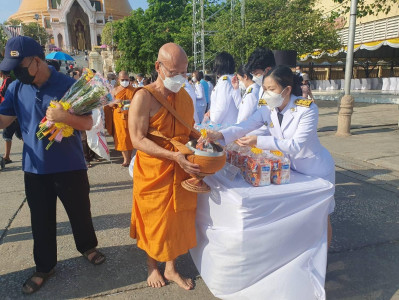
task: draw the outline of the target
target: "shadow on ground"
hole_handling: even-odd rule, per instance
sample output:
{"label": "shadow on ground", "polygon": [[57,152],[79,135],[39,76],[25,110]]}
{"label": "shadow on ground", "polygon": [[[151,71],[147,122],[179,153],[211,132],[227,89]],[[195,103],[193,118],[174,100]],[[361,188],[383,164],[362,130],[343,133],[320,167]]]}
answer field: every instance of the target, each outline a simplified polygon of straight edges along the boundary
{"label": "shadow on ground", "polygon": [[[128,228],[130,225],[130,221],[131,213],[125,213],[123,214],[112,214],[96,216],[93,217],[93,222],[96,232],[111,229],[124,228]],[[32,239],[32,232],[30,226],[25,226],[23,227],[18,227],[9,229],[6,236],[2,242],[2,243],[6,243],[15,242]],[[60,236],[72,234],[71,227],[69,221],[65,222],[61,222],[57,223],[57,236]]]}
{"label": "shadow on ground", "polygon": [[[146,256],[145,252],[137,248],[135,244],[104,248],[101,249],[107,257],[107,261],[98,267],[90,264],[81,256],[76,257],[58,262],[55,275],[47,281],[43,288],[33,295],[28,299],[59,299],[82,298],[98,294],[105,293],[116,292],[122,289],[134,289],[146,287],[147,270],[146,269]],[[30,268],[2,275],[0,279],[0,299],[13,299],[24,298],[21,292],[21,286],[25,279],[31,275],[33,268]],[[177,266],[178,271],[184,276],[195,278],[198,274],[190,256],[187,254],[178,259]]]}

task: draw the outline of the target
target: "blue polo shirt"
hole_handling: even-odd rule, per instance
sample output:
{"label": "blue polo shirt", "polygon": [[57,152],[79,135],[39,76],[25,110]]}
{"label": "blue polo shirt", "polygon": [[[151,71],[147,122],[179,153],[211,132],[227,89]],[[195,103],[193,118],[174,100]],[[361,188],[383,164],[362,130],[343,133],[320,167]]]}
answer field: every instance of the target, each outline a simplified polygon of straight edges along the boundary
{"label": "blue polo shirt", "polygon": [[49,142],[47,137],[40,140],[35,136],[38,129],[38,125],[45,115],[51,100],[59,100],[71,86],[74,82],[74,79],[56,71],[53,67],[49,66],[51,74],[47,82],[38,88],[34,85],[30,85],[22,84],[18,79],[11,83],[5,95],[5,99],[0,106],[0,115],[16,116],[19,122],[24,142],[22,163],[24,171],[37,174],[47,174],[87,169],[83,153],[80,132],[75,130],[73,136],[63,139],[60,143],[54,142],[52,146],[47,151],[45,148]]}
{"label": "blue polo shirt", "polygon": [[210,103],[209,94],[209,86],[207,82],[203,79],[201,79],[200,82],[201,85],[203,86],[205,99],[206,99],[206,103],[208,104]]}

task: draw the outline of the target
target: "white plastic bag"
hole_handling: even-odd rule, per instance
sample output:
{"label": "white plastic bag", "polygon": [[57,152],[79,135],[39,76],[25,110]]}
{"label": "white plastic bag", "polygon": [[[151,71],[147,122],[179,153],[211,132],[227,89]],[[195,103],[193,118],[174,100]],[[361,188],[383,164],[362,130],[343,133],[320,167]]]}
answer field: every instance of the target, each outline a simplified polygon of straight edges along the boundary
{"label": "white plastic bag", "polygon": [[109,161],[110,161],[110,154],[109,150],[105,136],[104,123],[104,114],[102,109],[96,109],[92,111],[93,125],[92,130],[86,131],[87,137],[87,141],[89,148],[95,152],[99,156]]}

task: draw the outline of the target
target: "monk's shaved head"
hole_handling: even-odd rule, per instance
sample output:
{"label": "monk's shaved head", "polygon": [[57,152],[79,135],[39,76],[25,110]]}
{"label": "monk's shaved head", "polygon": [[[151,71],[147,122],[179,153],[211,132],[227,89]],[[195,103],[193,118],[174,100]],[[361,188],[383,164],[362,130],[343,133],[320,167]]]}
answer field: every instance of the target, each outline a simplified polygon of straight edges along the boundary
{"label": "monk's shaved head", "polygon": [[119,72],[119,79],[129,79],[129,75],[125,70],[124,72],[123,70]]}
{"label": "monk's shaved head", "polygon": [[180,63],[188,63],[188,59],[186,54],[182,47],[174,43],[167,43],[162,46],[159,51],[158,56],[158,61],[162,62],[171,66],[175,66]]}

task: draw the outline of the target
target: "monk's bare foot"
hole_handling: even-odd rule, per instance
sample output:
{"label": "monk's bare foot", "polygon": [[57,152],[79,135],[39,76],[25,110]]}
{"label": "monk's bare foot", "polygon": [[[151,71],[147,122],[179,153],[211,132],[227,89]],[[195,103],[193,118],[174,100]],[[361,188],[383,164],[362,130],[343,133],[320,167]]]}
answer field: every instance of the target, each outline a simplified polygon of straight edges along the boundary
{"label": "monk's bare foot", "polygon": [[170,281],[174,281],[177,284],[182,288],[186,290],[190,290],[193,289],[194,285],[193,281],[189,278],[185,278],[175,271],[168,271],[166,269],[164,275],[166,279]]}
{"label": "monk's bare foot", "polygon": [[148,275],[147,282],[148,286],[155,288],[160,288],[164,286],[165,286],[165,281],[163,277],[159,271],[157,267],[154,268],[150,267],[152,268],[148,268]]}
{"label": "monk's bare foot", "polygon": [[165,286],[165,281],[163,277],[159,271],[157,264],[157,261],[152,258],[148,256],[147,257],[147,261],[148,275],[147,282],[148,286],[155,288],[159,288]]}

